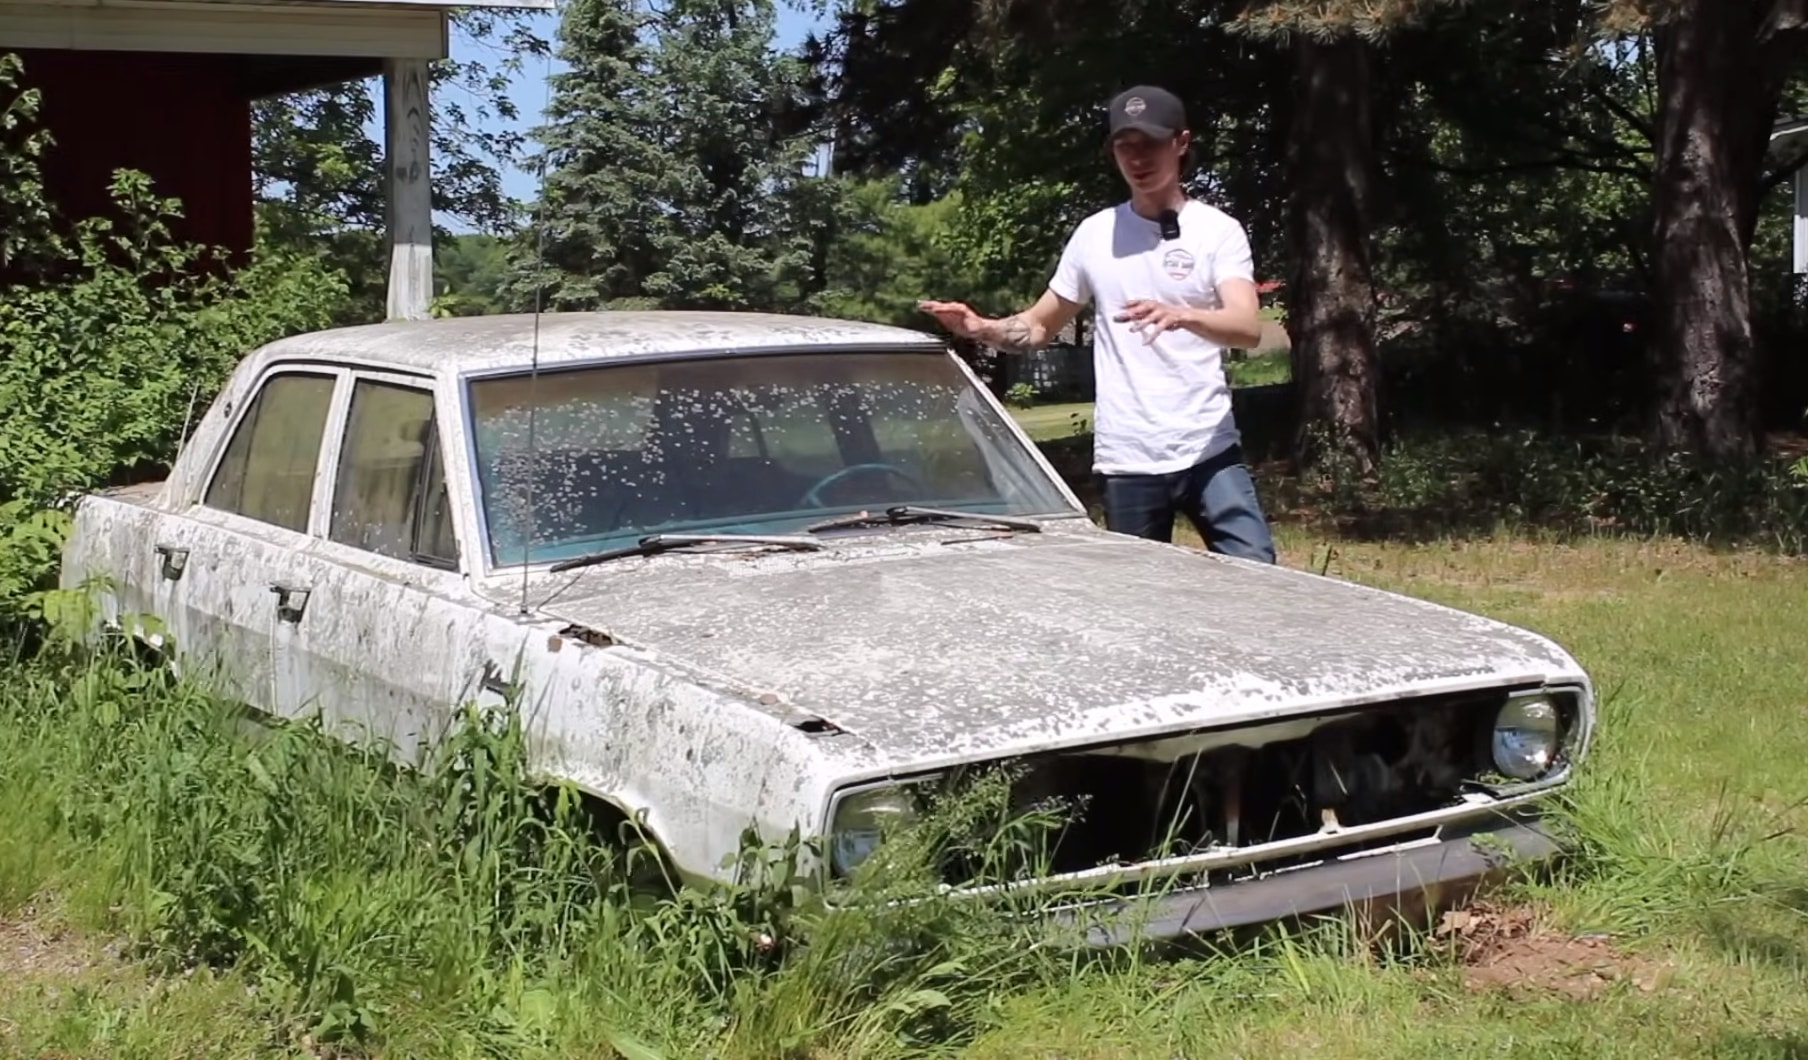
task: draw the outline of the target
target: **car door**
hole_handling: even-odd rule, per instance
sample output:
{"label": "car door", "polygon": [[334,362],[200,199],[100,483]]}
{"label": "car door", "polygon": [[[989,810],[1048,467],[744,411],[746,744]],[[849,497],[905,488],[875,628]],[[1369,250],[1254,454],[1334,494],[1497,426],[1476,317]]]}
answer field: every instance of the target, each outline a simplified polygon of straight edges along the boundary
{"label": "car door", "polygon": [[265,712],[276,707],[273,632],[293,577],[293,556],[309,547],[308,527],[319,482],[319,461],[342,372],[336,369],[278,364],[261,376],[228,434],[228,441],[208,473],[200,497],[186,510],[187,520],[169,520],[156,546],[164,560],[163,602],[185,667],[221,693]]}
{"label": "car door", "polygon": [[274,629],[279,707],[285,714],[317,709],[334,734],[354,742],[386,745],[399,761],[415,762],[420,746],[442,730],[474,670],[481,670],[478,609],[466,595],[430,379],[360,370],[350,373],[342,424],[321,459],[328,468],[319,501],[316,547],[294,557],[296,582],[307,594],[306,609]]}

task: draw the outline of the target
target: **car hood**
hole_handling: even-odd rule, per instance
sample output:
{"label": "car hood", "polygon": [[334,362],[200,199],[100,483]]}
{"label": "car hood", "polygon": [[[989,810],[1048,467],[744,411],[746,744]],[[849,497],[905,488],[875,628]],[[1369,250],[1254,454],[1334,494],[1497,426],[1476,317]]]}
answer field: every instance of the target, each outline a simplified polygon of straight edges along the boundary
{"label": "car hood", "polygon": [[779,714],[815,714],[868,744],[888,762],[928,762],[1069,746],[1109,738],[1252,720],[1399,696],[1583,676],[1567,653],[1540,636],[1484,618],[1322,576],[1111,534],[1082,524],[999,537],[943,527],[885,530],[812,553],[671,554],[621,559],[546,583],[558,593],[541,614],[597,631]]}

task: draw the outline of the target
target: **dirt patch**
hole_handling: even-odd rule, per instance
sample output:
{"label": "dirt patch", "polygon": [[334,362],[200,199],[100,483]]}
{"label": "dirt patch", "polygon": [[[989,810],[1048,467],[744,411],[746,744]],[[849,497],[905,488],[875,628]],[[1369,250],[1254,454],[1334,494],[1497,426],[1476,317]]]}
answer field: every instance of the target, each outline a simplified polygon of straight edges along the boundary
{"label": "dirt patch", "polygon": [[1644,994],[1659,991],[1669,984],[1673,969],[1666,963],[1624,953],[1605,935],[1570,936],[1548,928],[1533,909],[1480,904],[1445,912],[1434,935],[1454,945],[1460,962],[1464,987],[1479,992],[1498,990],[1520,999],[1543,993],[1557,993],[1575,1000],[1587,1000],[1599,996],[1617,983],[1626,982]]}
{"label": "dirt patch", "polygon": [[70,928],[53,915],[28,907],[0,921],[0,982],[15,984],[30,982],[69,984],[86,979],[96,972],[117,969],[122,963],[116,943],[98,944]]}

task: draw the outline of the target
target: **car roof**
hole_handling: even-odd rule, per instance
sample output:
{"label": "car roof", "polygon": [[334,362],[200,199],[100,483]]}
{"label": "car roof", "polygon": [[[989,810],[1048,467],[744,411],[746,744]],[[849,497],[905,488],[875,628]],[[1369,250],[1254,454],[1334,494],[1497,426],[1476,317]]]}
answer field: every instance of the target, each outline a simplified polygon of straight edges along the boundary
{"label": "car roof", "polygon": [[886,348],[947,349],[944,343],[925,332],[873,323],[812,316],[730,311],[639,310],[512,314],[389,322],[329,329],[279,339],[261,348],[262,359],[350,359],[430,372],[525,367],[537,359],[542,367],[566,363],[628,357],[805,349]]}

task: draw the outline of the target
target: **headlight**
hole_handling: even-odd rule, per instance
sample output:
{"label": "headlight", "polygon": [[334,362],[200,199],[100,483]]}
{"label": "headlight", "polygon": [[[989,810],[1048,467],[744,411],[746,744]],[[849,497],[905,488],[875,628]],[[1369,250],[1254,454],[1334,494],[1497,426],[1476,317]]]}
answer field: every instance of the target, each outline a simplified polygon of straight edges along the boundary
{"label": "headlight", "polygon": [[884,836],[912,823],[919,814],[913,791],[903,786],[884,786],[854,793],[842,798],[837,807],[830,837],[832,869],[836,875],[845,878],[872,854]]}
{"label": "headlight", "polygon": [[1561,749],[1562,725],[1557,707],[1548,696],[1536,695],[1509,700],[1496,717],[1491,743],[1494,766],[1509,777],[1525,781],[1537,780],[1549,770]]}

